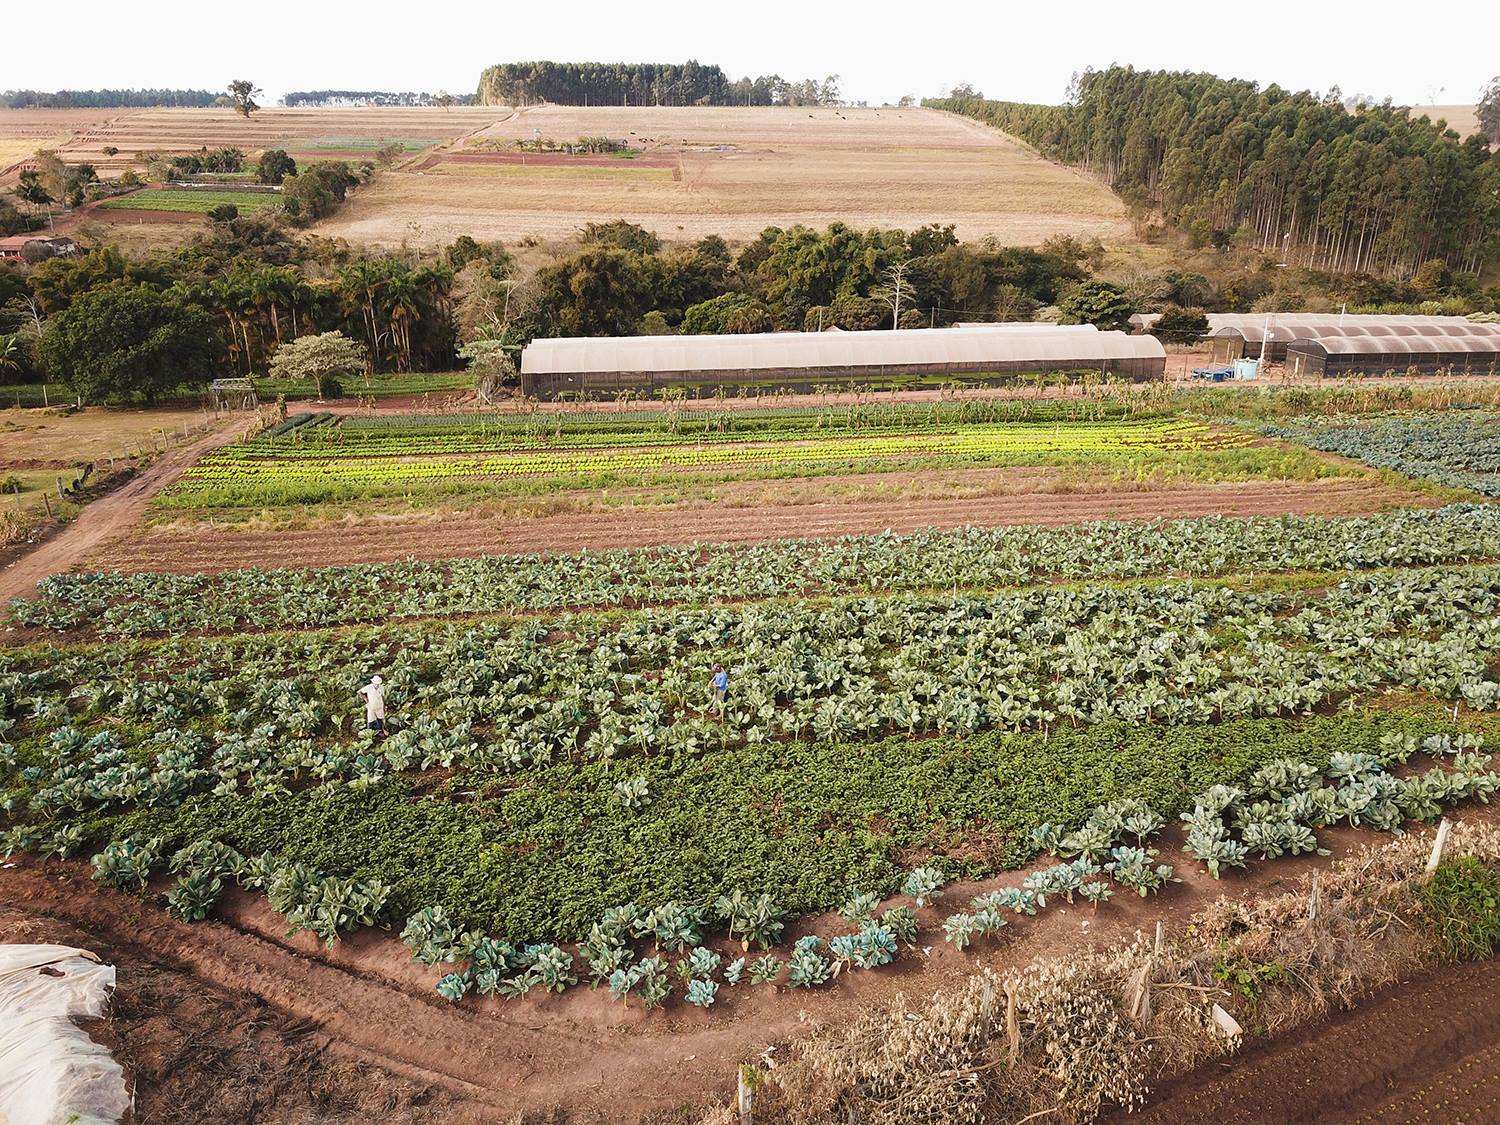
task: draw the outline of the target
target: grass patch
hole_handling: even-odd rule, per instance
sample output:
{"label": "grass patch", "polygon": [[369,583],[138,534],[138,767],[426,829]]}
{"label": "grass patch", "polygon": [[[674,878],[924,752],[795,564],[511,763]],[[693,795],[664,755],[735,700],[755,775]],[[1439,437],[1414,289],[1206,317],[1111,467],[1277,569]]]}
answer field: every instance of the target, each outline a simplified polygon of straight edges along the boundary
{"label": "grass patch", "polygon": [[1443,862],[1420,892],[1424,922],[1436,932],[1446,957],[1456,961],[1485,959],[1500,948],[1500,873],[1470,855]]}

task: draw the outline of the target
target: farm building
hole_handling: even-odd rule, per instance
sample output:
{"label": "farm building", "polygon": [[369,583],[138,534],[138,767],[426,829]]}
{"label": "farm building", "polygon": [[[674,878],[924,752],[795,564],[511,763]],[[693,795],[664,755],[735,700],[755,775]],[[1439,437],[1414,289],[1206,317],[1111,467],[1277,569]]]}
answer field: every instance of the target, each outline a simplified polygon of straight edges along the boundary
{"label": "farm building", "polygon": [[0,260],[24,261],[30,263],[41,261],[52,257],[76,254],[79,248],[74,239],[68,237],[25,234],[0,238]]}
{"label": "farm building", "polygon": [[1460,318],[1342,318],[1333,315],[1324,319],[1306,319],[1290,323],[1281,318],[1273,318],[1269,326],[1264,321],[1219,327],[1210,337],[1214,362],[1226,363],[1241,357],[1257,358],[1263,354],[1271,362],[1285,362],[1289,345],[1295,341],[1331,338],[1485,338],[1500,336],[1500,326],[1472,323]]}
{"label": "farm building", "polygon": [[1165,369],[1165,352],[1156,338],[1035,324],[1024,329],[1019,325],[1001,332],[990,326],[972,328],[719,335],[563,338],[534,340],[522,353],[523,393],[544,399],[577,394],[598,395],[628,391],[645,394],[673,386],[811,389],[814,385],[845,380],[906,384],[944,376],[992,377],[996,383],[1023,373],[1090,371],[1136,379],[1161,378]]}
{"label": "farm building", "polygon": [[1329,375],[1403,373],[1413,370],[1426,375],[1445,370],[1455,374],[1500,375],[1500,331],[1487,335],[1344,335],[1295,340],[1286,345],[1286,367],[1291,375]]}

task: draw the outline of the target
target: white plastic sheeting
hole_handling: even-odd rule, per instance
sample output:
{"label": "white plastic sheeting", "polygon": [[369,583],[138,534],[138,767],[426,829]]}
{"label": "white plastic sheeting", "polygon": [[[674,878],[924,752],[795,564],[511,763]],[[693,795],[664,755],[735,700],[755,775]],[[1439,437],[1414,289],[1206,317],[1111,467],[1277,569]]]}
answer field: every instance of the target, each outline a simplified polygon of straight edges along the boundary
{"label": "white plastic sheeting", "polygon": [[0,944],[0,1122],[4,1125],[101,1125],[118,1121],[132,1106],[122,1071],[106,1049],[93,1041],[72,1019],[101,1017],[115,982],[115,969],[83,950],[58,945]]}
{"label": "white plastic sheeting", "polygon": [[808,371],[1023,363],[1092,365],[1109,360],[1164,359],[1165,353],[1156,338],[1047,325],[1019,326],[1000,332],[990,327],[910,330],[669,336],[536,338],[522,354],[522,372],[537,375],[610,372],[659,373],[804,369]]}

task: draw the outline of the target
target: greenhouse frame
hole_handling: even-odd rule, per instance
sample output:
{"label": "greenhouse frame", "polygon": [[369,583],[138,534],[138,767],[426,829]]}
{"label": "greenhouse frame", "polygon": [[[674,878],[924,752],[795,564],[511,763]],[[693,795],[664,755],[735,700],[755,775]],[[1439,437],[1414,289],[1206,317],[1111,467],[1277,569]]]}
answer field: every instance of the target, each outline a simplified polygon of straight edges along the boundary
{"label": "greenhouse frame", "polygon": [[1442,373],[1495,376],[1500,373],[1500,331],[1490,335],[1420,336],[1327,336],[1315,339],[1299,339],[1286,346],[1286,366],[1289,375],[1370,375],[1416,373],[1425,374]]}
{"label": "greenhouse frame", "polygon": [[1057,325],[1015,325],[998,332],[994,326],[966,328],[680,336],[601,337],[536,339],[523,350],[521,366],[523,394],[543,400],[566,396],[596,397],[627,392],[646,395],[676,387],[810,391],[817,385],[854,381],[887,386],[936,385],[944,376],[967,382],[1007,382],[1022,374],[1057,372],[1094,372],[1137,380],[1161,378],[1165,373],[1166,353],[1156,338]]}

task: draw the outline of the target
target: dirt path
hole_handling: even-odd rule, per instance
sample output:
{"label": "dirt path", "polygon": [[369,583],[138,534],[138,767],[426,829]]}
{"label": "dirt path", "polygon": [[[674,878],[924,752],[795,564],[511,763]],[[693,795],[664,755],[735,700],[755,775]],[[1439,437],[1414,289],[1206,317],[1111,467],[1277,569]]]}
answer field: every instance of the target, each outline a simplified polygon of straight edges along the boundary
{"label": "dirt path", "polygon": [[85,557],[135,530],[142,521],[149,499],[205,453],[242,435],[255,421],[253,414],[160,457],[151,466],[117,489],[87,505],[73,522],[0,571],[0,606],[13,597],[30,595],[39,579],[68,570]]}
{"label": "dirt path", "polygon": [[1142,1111],[1109,1119],[1147,1125],[1229,1125],[1268,1122],[1391,1123],[1417,1121],[1492,1122],[1500,1117],[1500,960],[1448,967],[1386,991],[1356,1008],[1270,1042],[1253,1045],[1240,1057],[1194,1072],[1159,1092]]}
{"label": "dirt path", "polygon": [[721,543],[909,531],[926,527],[1053,525],[1089,520],[1297,514],[1352,515],[1421,501],[1421,496],[1372,481],[1334,478],[1315,482],[1256,482],[1130,492],[1034,494],[773,506],[691,506],[499,520],[462,518],[259,531],[165,530],[99,546],[84,559],[90,568],[127,571],[210,572],[238,567],[322,566],[352,563],[462,557],[498,553],[639,547],[692,542]]}

